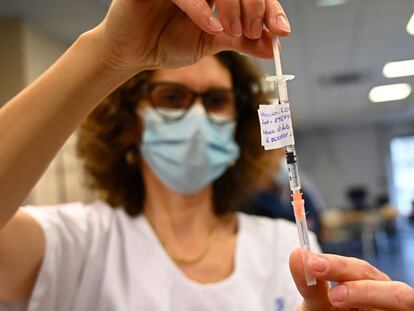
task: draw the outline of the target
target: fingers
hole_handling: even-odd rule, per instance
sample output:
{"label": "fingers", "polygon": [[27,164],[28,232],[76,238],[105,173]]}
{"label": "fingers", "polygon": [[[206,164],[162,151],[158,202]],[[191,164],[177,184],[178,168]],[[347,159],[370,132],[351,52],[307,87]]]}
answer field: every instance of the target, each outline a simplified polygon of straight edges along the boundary
{"label": "fingers", "polygon": [[[306,286],[306,281],[304,276],[300,250],[296,250],[291,254],[290,261],[290,269],[295,282],[298,289],[304,298],[303,311],[330,310],[348,310],[359,309],[399,311],[408,310],[414,310],[414,289],[406,284],[400,282],[390,281],[389,277],[377,269],[366,262],[355,258],[348,258],[340,256],[324,254],[311,254],[308,263],[311,272],[318,280],[317,285],[310,287]],[[337,281],[341,283],[328,290],[327,282],[323,280]]]}
{"label": "fingers", "polygon": [[368,280],[361,280],[341,283],[329,290],[329,298],[333,306],[340,309],[357,308],[379,309],[383,310],[396,311],[414,310],[414,290],[406,284],[400,282]]}
{"label": "fingers", "polygon": [[172,0],[175,4],[189,16],[194,23],[204,31],[210,34],[217,34],[225,30],[228,35],[238,37],[244,34],[247,38],[256,40],[261,38],[263,33],[263,25],[265,24],[272,33],[282,36],[287,36],[290,32],[290,26],[283,8],[277,0],[216,0],[214,3],[219,13],[219,20],[215,17],[209,3],[214,1],[198,0]]}
{"label": "fingers", "polygon": [[266,6],[265,23],[268,29],[274,33],[281,36],[285,36],[289,34],[291,30],[290,24],[282,7],[278,1],[272,0],[266,0]]}
{"label": "fingers", "polygon": [[297,288],[305,300],[303,307],[303,311],[330,310],[331,304],[329,300],[327,295],[328,287],[328,283],[324,281],[317,281],[317,284],[314,286],[307,286],[301,254],[301,249],[296,249],[291,253],[289,262],[290,270]]}
{"label": "fingers", "polygon": [[232,37],[224,33],[214,36],[213,43],[212,54],[217,53],[221,51],[229,50],[236,51],[248,54],[256,57],[265,58],[272,58],[273,54],[272,49],[272,39],[271,34],[263,33],[262,38],[258,40],[250,40],[244,36],[238,37]]}
{"label": "fingers", "polygon": [[372,280],[387,281],[391,279],[388,276],[367,262],[359,259],[327,254],[311,254],[308,261],[308,265],[313,276],[320,280],[340,282],[358,280]]}
{"label": "fingers", "polygon": [[238,37],[242,36],[243,30],[241,20],[241,12],[240,5],[239,1],[217,0],[215,4],[218,10],[220,19],[223,25],[225,30],[228,34],[233,36]]}
{"label": "fingers", "polygon": [[265,0],[242,0],[241,3],[242,22],[243,26],[243,32],[246,37],[250,39],[258,39],[262,36],[263,26],[263,19],[266,7],[265,6]]}
{"label": "fingers", "polygon": [[212,9],[209,5],[207,1],[203,0],[171,0],[183,11],[184,11],[193,22],[204,31],[210,34],[220,33],[224,28],[220,21],[214,16]]}
{"label": "fingers", "polygon": [[245,36],[251,39],[256,39],[260,38],[263,31],[263,25],[264,23],[271,32],[277,35],[284,36],[288,35],[291,31],[290,25],[283,9],[278,0],[241,0],[241,8],[243,28],[243,32]]}

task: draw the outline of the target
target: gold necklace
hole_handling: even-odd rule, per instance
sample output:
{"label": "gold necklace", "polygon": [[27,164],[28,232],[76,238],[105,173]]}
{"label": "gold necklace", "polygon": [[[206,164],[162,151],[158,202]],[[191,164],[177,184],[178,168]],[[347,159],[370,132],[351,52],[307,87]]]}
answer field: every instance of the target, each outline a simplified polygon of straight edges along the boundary
{"label": "gold necklace", "polygon": [[217,233],[218,229],[218,224],[214,226],[212,230],[208,234],[206,247],[202,251],[201,253],[195,256],[189,258],[176,254],[166,243],[160,236],[152,222],[148,217],[146,217],[155,234],[163,247],[166,251],[169,256],[177,263],[187,265],[194,264],[202,260],[207,254],[216,240]]}

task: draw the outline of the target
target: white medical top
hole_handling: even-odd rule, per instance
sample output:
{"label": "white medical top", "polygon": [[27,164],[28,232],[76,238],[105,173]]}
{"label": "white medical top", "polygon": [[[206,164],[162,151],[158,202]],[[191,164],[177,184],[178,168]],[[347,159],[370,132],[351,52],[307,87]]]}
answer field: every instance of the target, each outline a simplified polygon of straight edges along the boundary
{"label": "white medical top", "polygon": [[[103,202],[95,202],[88,205],[77,203],[45,207],[25,207],[24,210],[35,218],[43,227],[46,237],[46,249],[44,259],[30,300],[25,304],[14,304],[0,303],[0,310],[33,311],[106,311],[113,310],[128,311],[132,310],[155,311],[183,311],[187,310],[202,311],[294,311],[300,304],[302,299],[295,286],[289,271],[288,260],[290,252],[299,245],[295,224],[282,220],[277,220],[238,213],[239,230],[237,238],[234,270],[231,275],[222,281],[206,284],[201,284],[191,280],[174,264],[159,242],[151,227],[143,215],[131,219],[122,209],[113,209]],[[312,235],[313,246],[318,247]]]}

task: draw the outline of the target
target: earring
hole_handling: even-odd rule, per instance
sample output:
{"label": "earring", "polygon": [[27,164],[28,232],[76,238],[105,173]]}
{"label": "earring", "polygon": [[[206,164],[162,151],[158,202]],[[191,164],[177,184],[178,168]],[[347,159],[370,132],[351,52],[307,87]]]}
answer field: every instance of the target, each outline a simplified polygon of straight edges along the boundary
{"label": "earring", "polygon": [[126,152],[125,157],[125,162],[130,166],[136,166],[136,165],[138,161],[137,155],[136,151],[132,150],[130,150]]}

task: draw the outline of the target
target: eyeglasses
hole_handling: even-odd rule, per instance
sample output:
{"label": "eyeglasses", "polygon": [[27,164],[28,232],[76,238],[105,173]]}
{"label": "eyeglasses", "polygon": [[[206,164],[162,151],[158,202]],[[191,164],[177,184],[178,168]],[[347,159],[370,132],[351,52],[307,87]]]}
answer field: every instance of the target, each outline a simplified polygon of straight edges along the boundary
{"label": "eyeglasses", "polygon": [[144,85],[147,97],[154,108],[164,119],[172,121],[180,119],[184,117],[194,103],[197,98],[201,97],[203,105],[209,118],[213,123],[220,124],[228,123],[234,121],[236,116],[236,97],[234,89],[220,88],[212,88],[202,93],[196,92],[183,84],[164,82],[158,82],[156,83],[148,83]]}

